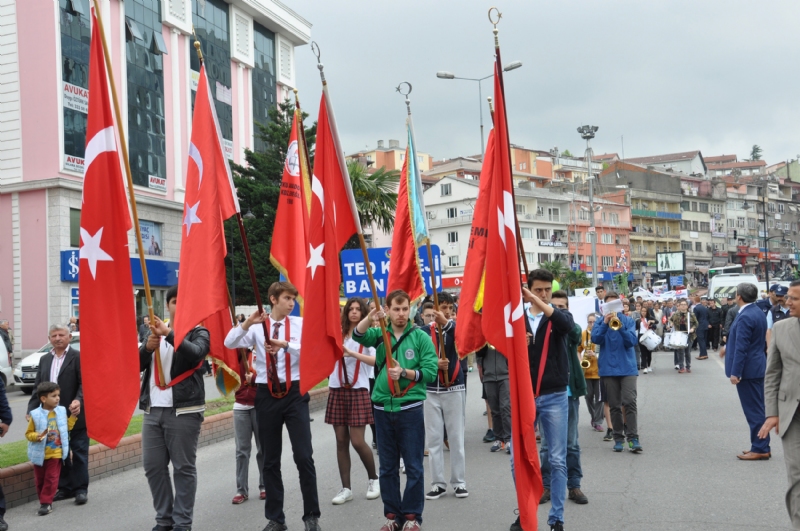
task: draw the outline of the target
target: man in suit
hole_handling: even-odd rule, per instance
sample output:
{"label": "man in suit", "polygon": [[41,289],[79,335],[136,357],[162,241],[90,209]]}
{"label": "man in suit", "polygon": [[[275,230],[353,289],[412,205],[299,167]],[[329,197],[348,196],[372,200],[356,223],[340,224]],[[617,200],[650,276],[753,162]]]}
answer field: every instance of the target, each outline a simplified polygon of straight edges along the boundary
{"label": "man in suit", "polygon": [[69,444],[72,456],[72,466],[62,468],[59,485],[54,501],[75,498],[76,505],[84,505],[88,499],[87,494],[89,479],[88,466],[89,441],[83,409],[83,396],[79,350],[70,346],[71,334],[65,325],[51,325],[49,332],[49,339],[53,349],[41,358],[35,380],[34,391],[27,407],[28,413],[39,406],[39,400],[35,390],[41,382],[54,382],[60,386],[61,402],[69,411],[70,415],[79,417],[69,435]]}
{"label": "man in suit", "polygon": [[766,365],[766,359],[764,355],[764,340],[767,328],[766,318],[759,308],[754,304],[758,296],[758,289],[754,284],[742,283],[737,286],[736,297],[739,312],[731,326],[727,346],[720,352],[720,356],[725,358],[725,372],[732,384],[736,385],[741,404],[750,429],[751,449],[736,456],[741,460],[768,460],[771,456],[769,442],[769,437],[759,438],[758,434],[765,421],[764,381]]}
{"label": "man in suit", "polygon": [[766,420],[758,435],[762,439],[767,439],[772,428],[782,439],[789,486],[785,499],[788,512],[794,529],[800,528],[800,419],[796,415],[800,401],[800,371],[796,370],[800,362],[800,307],[800,280],[795,280],[790,285],[786,299],[786,305],[790,311],[788,317],[776,322],[773,327],[776,333],[772,335],[769,347],[764,383]]}
{"label": "man in suit", "polygon": [[554,276],[548,270],[539,269],[529,272],[527,289],[523,289],[524,300],[531,304],[526,310],[525,324],[528,341],[528,352],[531,376],[537,412],[537,420],[548,443],[551,476],[550,483],[551,507],[547,521],[552,531],[563,531],[564,515],[564,505],[567,493],[567,453],[569,408],[567,388],[569,383],[569,355],[567,339],[574,326],[573,316],[567,311],[558,309],[550,305]]}
{"label": "man in suit", "polygon": [[707,343],[708,329],[710,328],[708,310],[704,302],[700,297],[696,297],[694,303],[693,311],[698,321],[698,325],[696,333],[696,341],[699,348],[699,356],[696,357],[697,360],[704,360],[708,359],[707,350]]}

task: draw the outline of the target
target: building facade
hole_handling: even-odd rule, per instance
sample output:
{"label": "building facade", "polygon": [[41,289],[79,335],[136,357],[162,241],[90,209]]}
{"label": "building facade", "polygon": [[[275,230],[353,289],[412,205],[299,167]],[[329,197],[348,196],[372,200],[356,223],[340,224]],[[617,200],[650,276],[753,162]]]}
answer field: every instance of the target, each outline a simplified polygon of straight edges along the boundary
{"label": "building facade", "polygon": [[685,266],[687,275],[692,275],[697,283],[706,274],[709,268],[725,265],[727,261],[726,183],[718,179],[710,180],[682,175],[680,180],[682,199],[680,207],[681,215],[680,230],[681,250],[686,252]]}
{"label": "building facade", "polygon": [[[177,282],[186,165],[199,63],[190,37],[193,26],[200,40],[228,159],[243,164],[245,148],[260,149],[254,130],[267,120],[267,110],[288,97],[295,84],[294,48],[310,42],[310,23],[277,0],[217,0],[100,0],[100,14],[104,21],[130,161],[141,226],[148,255],[147,268],[157,312],[162,314],[165,290]],[[11,320],[20,349],[38,349],[46,340],[48,325],[79,316],[77,282],[80,213],[88,97],[88,74],[90,34],[90,0],[4,2],[4,16],[11,31],[0,43],[0,55],[9,59],[0,73],[0,82],[6,89],[0,111],[0,285],[0,316]],[[138,315],[145,314],[144,295],[133,232],[129,236]]]}

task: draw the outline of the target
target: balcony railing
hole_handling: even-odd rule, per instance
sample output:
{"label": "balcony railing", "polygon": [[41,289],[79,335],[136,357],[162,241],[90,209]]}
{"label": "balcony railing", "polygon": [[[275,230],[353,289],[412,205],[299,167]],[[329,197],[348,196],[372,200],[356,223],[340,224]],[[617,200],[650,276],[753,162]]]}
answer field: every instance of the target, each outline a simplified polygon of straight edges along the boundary
{"label": "balcony railing", "polygon": [[452,218],[445,218],[429,219],[428,222],[429,227],[443,226],[460,224],[471,223],[473,217],[470,213],[470,215],[457,216]]}
{"label": "balcony railing", "polygon": [[677,213],[662,211],[658,211],[639,209],[632,209],[632,215],[634,216],[655,218],[670,219],[681,220],[681,214]]}

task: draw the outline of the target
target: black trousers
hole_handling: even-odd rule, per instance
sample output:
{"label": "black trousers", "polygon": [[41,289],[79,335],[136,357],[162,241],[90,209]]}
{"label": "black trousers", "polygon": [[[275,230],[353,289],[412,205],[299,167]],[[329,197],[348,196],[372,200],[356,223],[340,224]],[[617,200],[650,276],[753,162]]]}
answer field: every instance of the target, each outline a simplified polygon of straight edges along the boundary
{"label": "black trousers", "polygon": [[285,525],[284,502],[284,489],[281,471],[282,437],[284,423],[288,431],[295,463],[299,473],[301,491],[304,505],[303,519],[320,515],[316,475],[311,438],[309,404],[310,398],[308,394],[301,396],[299,392],[299,381],[293,381],[288,394],[282,398],[274,398],[265,384],[259,384],[255,402],[259,437],[264,454],[263,475],[266,496],[265,515],[267,519]]}
{"label": "black trousers", "polygon": [[707,337],[708,337],[707,341],[712,345],[713,350],[717,350],[719,346],[720,340],[720,325],[711,325],[711,328],[708,329]]}
{"label": "black trousers", "polygon": [[66,494],[71,495],[79,493],[87,493],[89,481],[88,464],[89,442],[88,431],[84,428],[77,430],[73,429],[69,434],[69,448],[72,454],[71,466],[62,467],[58,488]]}
{"label": "black trousers", "polygon": [[2,484],[0,484],[0,517],[4,517],[6,510],[6,501],[4,493],[2,488]]}

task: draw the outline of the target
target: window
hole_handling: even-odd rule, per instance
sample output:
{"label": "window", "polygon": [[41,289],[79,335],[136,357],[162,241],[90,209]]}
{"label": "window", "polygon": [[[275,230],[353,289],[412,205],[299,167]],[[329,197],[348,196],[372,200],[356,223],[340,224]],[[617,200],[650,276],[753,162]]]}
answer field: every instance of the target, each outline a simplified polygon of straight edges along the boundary
{"label": "window", "polygon": [[526,239],[531,240],[533,239],[533,229],[531,228],[521,228],[521,233],[522,239]]}
{"label": "window", "polygon": [[447,239],[448,243],[457,243],[458,241],[458,234],[456,231],[452,231],[447,233]]}
{"label": "window", "polygon": [[526,252],[525,255],[526,260],[529,265],[529,267],[533,264],[535,263],[535,254],[530,252]]}
{"label": "window", "polygon": [[458,267],[459,265],[459,256],[457,255],[452,255],[448,256],[448,265],[452,267]]}
{"label": "window", "polygon": [[757,229],[757,220],[753,218],[748,218],[747,221],[747,228],[753,230]]}
{"label": "window", "polygon": [[[60,11],[62,82],[75,87],[64,86],[77,94],[88,88],[88,73],[90,33],[89,0],[73,0],[69,3],[64,1],[60,2]],[[87,126],[86,99],[71,106],[65,99],[63,107],[63,145],[66,169],[83,174],[83,159],[85,155],[86,130]]]}
{"label": "window", "polygon": [[539,253],[538,256],[538,262],[541,266],[542,263],[549,262],[551,261],[550,254],[548,253]]}
{"label": "window", "polygon": [[582,209],[578,211],[578,216],[579,220],[586,221],[590,220],[589,219],[589,212],[582,210]]}
{"label": "window", "polygon": [[[255,151],[260,152],[266,151],[267,147],[259,135],[260,130],[258,124],[266,125],[269,121],[268,110],[276,106],[276,69],[275,46],[275,34],[257,22],[254,22],[254,44],[255,66],[251,72],[252,80],[253,131],[254,145]],[[366,160],[371,161],[373,156],[368,155]]]}
{"label": "window", "polygon": [[698,211],[698,203],[693,201],[692,203],[691,201],[691,211],[695,212]]}
{"label": "window", "polygon": [[448,219],[452,219],[457,217],[457,209],[454,207],[452,207],[447,209],[447,217]]}
{"label": "window", "polygon": [[774,213],[776,210],[776,204],[771,202],[769,203],[768,204],[768,212]]}
{"label": "window", "polygon": [[779,213],[784,213],[784,209],[785,207],[783,203],[779,203],[777,207]]}
{"label": "window", "polygon": [[692,221],[692,230],[694,231],[698,231],[698,221]]}
{"label": "window", "polygon": [[418,158],[418,162],[419,164],[423,163],[423,156],[419,155],[416,157]]}
{"label": "window", "polygon": [[435,212],[431,211],[426,211],[426,218],[429,220],[435,219],[436,215]]}
{"label": "window", "polygon": [[80,219],[81,211],[77,209],[69,209],[70,216],[69,220],[70,224],[69,226],[70,230],[70,247],[80,248]]}
{"label": "window", "polygon": [[692,249],[692,242],[686,241],[681,241],[681,249],[691,251]]}
{"label": "window", "polygon": [[688,201],[682,201],[680,206],[681,210],[685,211],[689,211],[690,209],[690,202]]}
{"label": "window", "polygon": [[613,235],[608,233],[603,233],[601,236],[601,240],[603,244],[612,244],[613,242]]}
{"label": "window", "polygon": [[560,209],[558,208],[548,208],[548,217],[550,221],[560,221]]}
{"label": "window", "polygon": [[527,168],[527,163],[525,162],[523,162],[519,164],[519,170],[526,170]]}
{"label": "window", "polygon": [[614,266],[614,257],[612,256],[602,256],[602,265],[606,268],[610,268]]}
{"label": "window", "polygon": [[525,212],[525,205],[523,204],[515,204],[515,209],[517,214],[524,214]]}
{"label": "window", "polygon": [[709,211],[709,205],[708,203],[700,202],[699,205],[699,211],[702,212],[708,213]]}
{"label": "window", "polygon": [[745,228],[745,218],[743,217],[737,217],[736,220],[736,227],[739,228]]}
{"label": "window", "polygon": [[628,243],[628,241],[626,237],[622,235],[616,235],[615,238],[615,244],[620,245],[624,245]]}
{"label": "window", "polygon": [[691,221],[687,220],[683,220],[680,222],[680,226],[681,230],[688,231],[692,230],[691,227]]}
{"label": "window", "polygon": [[[156,222],[140,219],[139,222],[145,254],[155,256],[163,256],[162,235],[162,224]],[[134,249],[134,253],[138,253],[138,246]]]}
{"label": "window", "polygon": [[593,264],[592,256],[591,255],[587,255],[584,260],[585,264],[588,266],[592,266]]}
{"label": "window", "polygon": [[710,232],[711,230],[710,226],[710,222],[700,222],[699,226],[700,228],[699,230],[702,232]]}
{"label": "window", "polygon": [[609,214],[610,220],[610,225],[613,226],[618,226],[619,224],[619,214],[613,212]]}
{"label": "window", "polygon": [[547,229],[537,229],[537,239],[542,240],[549,240],[550,238],[550,231]]}
{"label": "window", "polygon": [[134,0],[123,3],[132,38],[126,42],[128,94],[128,136],[130,164],[134,184],[145,187],[166,191],[166,161],[163,58],[161,54],[154,52],[153,42],[163,42],[160,3],[147,2],[143,0]]}
{"label": "window", "polygon": [[592,234],[595,234],[591,232],[586,232],[586,243],[591,243],[592,241]]}
{"label": "window", "polygon": [[440,187],[440,195],[443,196],[450,196],[451,194],[451,186],[450,182],[445,184],[441,184]]}
{"label": "window", "polygon": [[579,234],[580,233],[571,231],[569,234],[569,242],[575,243],[579,241]]}
{"label": "window", "polygon": [[[192,2],[193,8],[192,21],[204,53],[204,58],[208,79],[212,92],[215,96],[214,103],[223,139],[223,146],[232,147],[233,131],[233,120],[231,100],[232,76],[229,29],[229,6],[224,0],[205,0]],[[199,61],[192,45],[189,50],[191,71],[199,72],[200,68]],[[195,91],[192,91],[192,108],[194,108]],[[140,3],[147,0],[135,0]],[[153,5],[159,2],[148,2]],[[128,73],[130,80],[130,69]]]}
{"label": "window", "polygon": [[713,246],[715,247],[713,247],[715,251],[724,251],[725,249],[725,244],[723,243],[714,243]]}
{"label": "window", "polygon": [[722,205],[717,203],[714,203],[710,204],[710,213],[722,213]]}
{"label": "window", "polygon": [[774,228],[775,224],[775,223],[774,219],[770,218],[768,221],[768,228],[770,229]]}
{"label": "window", "polygon": [[695,242],[695,251],[701,251],[703,250],[703,246],[702,242]]}
{"label": "window", "polygon": [[728,218],[727,220],[727,224],[728,228],[735,228],[736,224],[736,220],[733,218]]}

